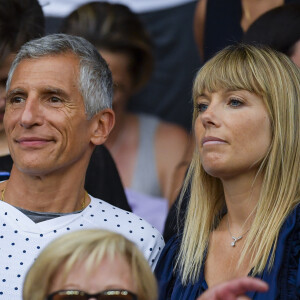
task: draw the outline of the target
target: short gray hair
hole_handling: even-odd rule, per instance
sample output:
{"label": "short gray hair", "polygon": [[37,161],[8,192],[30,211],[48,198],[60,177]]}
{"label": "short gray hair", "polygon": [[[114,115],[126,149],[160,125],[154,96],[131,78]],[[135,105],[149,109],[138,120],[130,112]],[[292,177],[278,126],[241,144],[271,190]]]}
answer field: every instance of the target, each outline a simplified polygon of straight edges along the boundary
{"label": "short gray hair", "polygon": [[21,47],[21,48],[12,64],[8,77],[6,88],[8,90],[10,86],[12,77],[16,68],[21,61],[25,59],[35,59],[46,56],[58,55],[60,54],[69,52],[74,54],[79,58],[80,64],[80,73],[78,83],[79,90],[81,91],[85,104],[85,108],[87,116],[90,119],[97,113],[103,109],[112,107],[113,86],[111,73],[106,62],[101,56],[96,48],[89,42],[83,38],[64,34],[52,34],[41,38],[29,41]]}

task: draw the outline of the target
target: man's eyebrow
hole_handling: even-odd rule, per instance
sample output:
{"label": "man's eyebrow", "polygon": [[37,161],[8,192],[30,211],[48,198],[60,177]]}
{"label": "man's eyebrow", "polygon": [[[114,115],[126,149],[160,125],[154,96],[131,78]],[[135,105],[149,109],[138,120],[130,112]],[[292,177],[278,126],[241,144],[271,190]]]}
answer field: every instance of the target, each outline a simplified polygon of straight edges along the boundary
{"label": "man's eyebrow", "polygon": [[[41,93],[51,94],[55,94],[59,95],[63,97],[68,97],[68,94],[63,90],[62,89],[49,86],[48,87],[44,87],[41,91],[43,92]],[[7,97],[10,97],[17,94],[21,94],[23,95],[27,93],[24,89],[20,88],[16,88],[7,92]]]}
{"label": "man's eyebrow", "polygon": [[25,91],[21,88],[15,88],[15,89],[8,91],[6,97],[11,97],[17,94],[21,94],[24,95],[25,93]]}
{"label": "man's eyebrow", "polygon": [[64,97],[68,97],[68,94],[63,90],[59,88],[48,86],[42,89],[43,92],[49,94],[55,94],[60,95]]}

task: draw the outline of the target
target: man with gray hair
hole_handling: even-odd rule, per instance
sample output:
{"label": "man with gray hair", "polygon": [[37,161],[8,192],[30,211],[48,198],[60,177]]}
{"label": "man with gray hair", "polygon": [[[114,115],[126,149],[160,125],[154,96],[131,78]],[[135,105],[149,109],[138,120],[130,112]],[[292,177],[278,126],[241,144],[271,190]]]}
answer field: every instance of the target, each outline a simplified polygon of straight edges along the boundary
{"label": "man with gray hair", "polygon": [[114,114],[111,108],[113,83],[110,72],[107,65],[94,46],[82,38],[61,34],[54,34],[26,43],[17,54],[9,73],[7,84],[6,110],[4,118],[4,126],[6,131],[10,152],[14,162],[9,180],[0,183],[1,200],[0,205],[0,298],[13,300],[21,298],[21,289],[25,273],[39,253],[51,240],[67,232],[87,228],[103,228],[122,234],[137,244],[144,254],[150,265],[154,268],[164,243],[160,233],[149,224],[133,214],[117,208],[101,200],[88,195],[84,189],[85,173],[92,153],[96,145],[104,143],[114,124]]}

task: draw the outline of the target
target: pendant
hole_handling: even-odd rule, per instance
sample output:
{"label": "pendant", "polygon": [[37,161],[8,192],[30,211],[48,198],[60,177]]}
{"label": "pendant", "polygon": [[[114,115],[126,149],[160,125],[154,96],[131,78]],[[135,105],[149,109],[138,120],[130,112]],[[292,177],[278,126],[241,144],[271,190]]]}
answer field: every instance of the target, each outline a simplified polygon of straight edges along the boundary
{"label": "pendant", "polygon": [[234,247],[235,247],[236,242],[237,242],[243,238],[243,236],[237,237],[236,239],[233,235],[232,237],[233,241],[231,242],[231,246]]}

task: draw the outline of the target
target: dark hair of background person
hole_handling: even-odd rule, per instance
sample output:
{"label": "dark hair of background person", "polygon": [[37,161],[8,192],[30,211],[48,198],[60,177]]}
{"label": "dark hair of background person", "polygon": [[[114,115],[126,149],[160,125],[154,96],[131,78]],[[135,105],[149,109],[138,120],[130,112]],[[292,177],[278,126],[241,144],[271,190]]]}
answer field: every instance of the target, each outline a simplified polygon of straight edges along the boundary
{"label": "dark hair of background person", "polygon": [[29,40],[43,36],[44,34],[45,23],[42,9],[37,0],[0,0],[0,61],[13,52],[17,52],[21,46]]}
{"label": "dark hair of background person", "polygon": [[300,38],[300,4],[293,3],[275,8],[267,12],[260,17],[252,24],[244,35],[243,40],[245,43],[256,44],[263,44],[268,46],[289,56],[293,55],[293,47]]}
{"label": "dark hair of background person", "polygon": [[138,17],[125,6],[120,4],[115,4],[95,2],[91,2],[80,7],[66,18],[62,23],[61,32],[69,34],[76,35],[83,37],[92,43],[96,48],[113,52],[124,53],[130,57],[130,67],[129,71],[131,75],[133,82],[136,91],[146,84],[150,77],[152,72],[154,62],[152,52],[152,44],[150,38]]}

